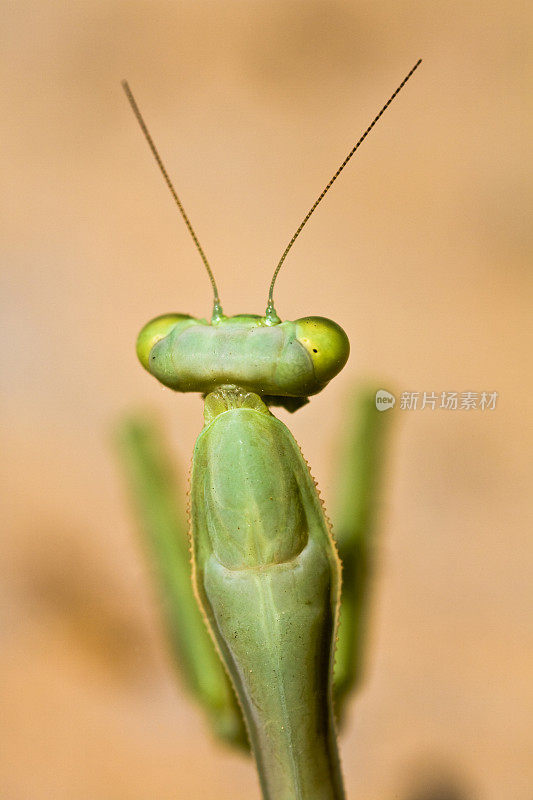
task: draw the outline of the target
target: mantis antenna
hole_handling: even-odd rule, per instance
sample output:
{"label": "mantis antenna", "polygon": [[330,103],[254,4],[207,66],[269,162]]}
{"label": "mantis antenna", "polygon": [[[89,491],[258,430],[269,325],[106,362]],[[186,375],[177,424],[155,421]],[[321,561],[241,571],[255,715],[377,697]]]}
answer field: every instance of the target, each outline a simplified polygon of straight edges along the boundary
{"label": "mantis antenna", "polygon": [[213,273],[189,219],[179,198],[148,129],[127,81],[123,80],[121,84],[132,109],[167,185],[178,208],[203,262],[213,289],[214,298],[212,322],[218,321],[223,315],[217,288]]}
{"label": "mantis antenna", "polygon": [[313,204],[301,222],[299,226],[290,240],[281,257],[274,272],[269,290],[268,301],[265,316],[268,324],[277,324],[280,320],[275,311],[273,299],[273,292],[275,283],[279,272],[290,250],[304,227],[319,204],[369,133],[421,63],[423,59],[419,59],[406,76],[362,135],[346,157]]}

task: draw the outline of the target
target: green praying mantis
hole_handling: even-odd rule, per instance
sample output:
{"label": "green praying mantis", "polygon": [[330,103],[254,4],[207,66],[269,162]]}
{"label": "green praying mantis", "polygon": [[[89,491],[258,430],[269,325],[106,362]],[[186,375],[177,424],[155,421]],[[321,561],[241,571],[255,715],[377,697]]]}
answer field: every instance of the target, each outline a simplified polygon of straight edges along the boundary
{"label": "green praying mantis", "polygon": [[[168,388],[203,394],[205,423],[195,445],[191,471],[190,526],[191,587],[188,546],[173,491],[174,480],[158,433],[146,420],[127,420],[121,428],[120,442],[132,489],[154,554],[170,638],[187,683],[208,713],[219,738],[252,749],[264,800],[341,800],[345,797],[337,746],[335,713],[342,714],[347,695],[360,678],[361,646],[380,447],[384,429],[374,403],[375,389],[363,391],[357,399],[358,424],[350,443],[351,465],[345,472],[339,531],[335,541],[312,475],[299,447],[286,425],[269,411],[273,405],[295,412],[342,370],[349,356],[348,336],[337,323],[314,315],[293,321],[280,321],[272,297],[278,273],[302,228],[363,141],[419,65],[418,61],[353,147],[297,228],[273,273],[265,315],[224,316],[214,275],[126,82],[122,85],[147,141],[203,261],[215,295],[211,321],[177,313],[157,317],[143,327],[137,341],[137,355],[144,368]],[[341,560],[345,564],[341,627]]]}

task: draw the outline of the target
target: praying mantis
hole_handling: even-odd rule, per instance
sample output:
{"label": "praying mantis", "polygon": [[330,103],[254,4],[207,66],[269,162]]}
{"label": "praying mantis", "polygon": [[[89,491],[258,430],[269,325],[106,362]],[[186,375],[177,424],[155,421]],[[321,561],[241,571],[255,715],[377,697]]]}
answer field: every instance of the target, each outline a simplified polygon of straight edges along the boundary
{"label": "praying mantis", "polygon": [[[144,420],[126,420],[120,432],[120,443],[133,493],[155,557],[156,570],[166,604],[166,618],[171,641],[187,683],[208,712],[218,737],[252,751],[264,800],[342,800],[345,796],[337,746],[335,712],[342,713],[347,695],[360,678],[360,657],[375,490],[383,425],[378,425],[373,391],[362,392],[357,400],[359,423],[350,446],[355,455],[344,477],[344,506],[336,542],[309,468],[289,428],[269,411],[275,405],[294,412],[325,387],[343,368],[349,356],[349,337],[337,323],[318,315],[282,322],[274,307],[274,287],[281,267],[307,221],[380,117],[420,65],[418,60],[354,146],[296,229],[273,273],[264,315],[224,316],[214,275],[156,148],[128,84],[122,82],[128,100],[205,266],[214,293],[211,321],[180,313],[164,314],[145,324],[137,339],[137,355],[144,369],[174,391],[203,394],[205,423],[194,448],[189,507],[192,586],[189,577],[189,554],[173,492],[173,477],[156,430]],[[344,564],[345,594],[340,628],[341,560]]]}

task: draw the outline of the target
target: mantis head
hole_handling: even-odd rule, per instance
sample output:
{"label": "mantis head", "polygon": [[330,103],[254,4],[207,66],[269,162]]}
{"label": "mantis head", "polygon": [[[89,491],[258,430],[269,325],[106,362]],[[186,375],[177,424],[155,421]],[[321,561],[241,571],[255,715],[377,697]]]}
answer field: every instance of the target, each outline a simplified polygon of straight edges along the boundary
{"label": "mantis head", "polygon": [[213,289],[214,302],[211,322],[182,314],[167,314],[151,320],[140,332],[137,343],[137,354],[143,366],[163,384],[178,391],[210,392],[222,385],[236,385],[267,398],[304,398],[294,408],[305,403],[307,397],[321,391],[346,363],[349,353],[349,341],[339,324],[323,317],[306,317],[293,322],[280,320],[274,307],[273,292],[276,279],[289,251],[316,208],[376,123],[420,64],[419,59],[353,147],[302,220],[284,251],[275,269],[269,289],[267,307],[263,317],[251,315],[224,316],[215,280],[207,259],[165,168],[127,82],[122,82],[125,92],[151,150],[202,259]]}
{"label": "mantis head", "polygon": [[165,385],[178,391],[210,392],[222,385],[235,384],[262,396],[306,398],[319,392],[345,366],[349,353],[349,343],[347,335],[337,323],[323,317],[312,316],[268,325],[266,317],[243,315],[222,318],[210,324],[187,315],[169,314],[154,319],[141,330],[137,343],[137,354],[143,366]]}

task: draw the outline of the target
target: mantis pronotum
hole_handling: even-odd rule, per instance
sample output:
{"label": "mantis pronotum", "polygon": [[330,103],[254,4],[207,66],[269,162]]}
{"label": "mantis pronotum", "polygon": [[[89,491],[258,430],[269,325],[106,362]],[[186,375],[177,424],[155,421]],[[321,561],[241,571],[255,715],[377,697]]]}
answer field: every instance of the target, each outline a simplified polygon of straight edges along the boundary
{"label": "mantis pronotum", "polygon": [[[288,428],[268,410],[275,404],[294,412],[325,387],[344,366],[349,354],[349,339],[338,324],[322,317],[307,317],[294,321],[281,321],[274,308],[273,289],[282,264],[306,222],[372,128],[421,62],[417,62],[343,161],[300,224],[283,253],[271,280],[265,315],[224,316],[214,276],[126,82],[123,88],[203,261],[213,289],[214,301],[211,322],[182,314],[165,314],[146,324],[137,338],[137,353],[142,365],[164,385],[181,392],[199,392],[205,397],[204,426],[194,450],[191,478],[190,514],[193,581],[196,598],[237,696],[265,800],[342,800],[344,792],[337,748],[333,705],[335,645],[340,603],[341,567],[337,549],[309,468]],[[223,719],[221,735],[238,740],[240,718],[217,662],[210,658],[196,626],[188,656],[198,694]],[[174,590],[164,558],[162,569],[171,594],[187,605],[186,590]],[[166,501],[164,489],[154,487],[163,506]],[[203,677],[195,661],[205,657]]]}

